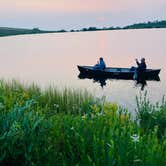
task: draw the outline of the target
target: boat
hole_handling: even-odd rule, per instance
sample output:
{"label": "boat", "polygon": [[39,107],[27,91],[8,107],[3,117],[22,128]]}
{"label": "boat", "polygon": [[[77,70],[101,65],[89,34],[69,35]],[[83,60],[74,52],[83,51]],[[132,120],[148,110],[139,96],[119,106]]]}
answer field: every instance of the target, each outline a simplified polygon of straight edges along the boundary
{"label": "boat", "polygon": [[139,77],[143,78],[147,80],[157,80],[159,78],[159,74],[161,69],[147,69],[144,71],[140,73],[138,73],[136,72],[136,68],[132,67],[133,68],[126,68],[112,67],[108,67],[102,70],[103,69],[94,69],[94,67],[92,66],[82,66],[78,65],[78,70],[79,70],[81,75],[83,75],[87,77],[91,77],[106,78],[124,79],[133,79],[136,73],[138,78]]}

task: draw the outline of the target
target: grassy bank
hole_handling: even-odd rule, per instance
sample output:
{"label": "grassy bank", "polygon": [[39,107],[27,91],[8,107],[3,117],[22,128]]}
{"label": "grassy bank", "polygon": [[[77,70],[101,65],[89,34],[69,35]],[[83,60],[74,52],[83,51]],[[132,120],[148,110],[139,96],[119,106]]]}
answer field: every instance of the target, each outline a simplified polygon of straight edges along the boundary
{"label": "grassy bank", "polygon": [[49,33],[53,33],[56,31],[47,31],[41,30],[37,28],[30,29],[16,28],[1,27],[0,28],[0,37],[9,36],[18,35],[33,34]]}
{"label": "grassy bank", "polygon": [[8,82],[0,81],[0,165],[37,165],[80,166],[96,166],[106,165],[118,166],[125,165],[146,166],[166,165],[166,102],[163,100],[162,104],[151,105],[147,98],[138,98],[137,101],[138,106],[137,111],[137,117],[134,121],[126,110],[115,104],[108,103],[103,100],[96,99],[86,92],[66,89],[62,91],[52,88],[42,91],[37,85],[25,86],[16,81]]}

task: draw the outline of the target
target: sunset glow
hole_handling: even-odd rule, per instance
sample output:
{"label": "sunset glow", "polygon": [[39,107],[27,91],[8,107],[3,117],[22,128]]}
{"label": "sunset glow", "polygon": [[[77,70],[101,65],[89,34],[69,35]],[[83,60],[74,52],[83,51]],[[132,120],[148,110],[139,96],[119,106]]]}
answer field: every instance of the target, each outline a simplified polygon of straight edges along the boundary
{"label": "sunset glow", "polygon": [[[132,23],[140,21],[146,21],[166,18],[166,14],[165,10],[166,6],[166,0],[135,0],[137,1],[129,0],[117,0],[119,1],[111,0],[4,0],[0,0],[0,22],[1,26],[32,26],[35,24],[44,27],[49,24],[51,28],[60,27],[64,28],[69,27],[75,27],[75,25],[82,27],[90,25],[99,26],[107,26],[107,24],[121,25],[121,24],[125,25],[131,22]],[[51,22],[58,21],[59,23],[59,19],[64,26],[59,25]],[[78,20],[83,19],[79,24]],[[24,18],[26,17],[26,23]],[[70,26],[69,23],[69,19],[70,21]]]}
{"label": "sunset glow", "polygon": [[132,8],[134,9],[141,8],[149,6],[153,7],[155,6],[159,6],[166,5],[166,4],[165,0],[141,0],[137,1],[129,0],[121,0],[117,1],[111,0],[97,0],[99,1],[93,0],[48,0],[44,1],[38,0],[8,0],[2,1],[4,0],[0,0],[0,7],[3,11],[5,9],[18,10],[41,11],[45,11],[64,12],[89,12],[110,11],[122,11],[127,10]]}

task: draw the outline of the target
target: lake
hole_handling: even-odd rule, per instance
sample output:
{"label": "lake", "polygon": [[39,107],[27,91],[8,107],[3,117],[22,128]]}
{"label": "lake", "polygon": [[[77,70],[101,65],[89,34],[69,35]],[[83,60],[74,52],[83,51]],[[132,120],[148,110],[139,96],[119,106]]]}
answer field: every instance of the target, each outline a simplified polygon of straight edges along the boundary
{"label": "lake", "polygon": [[[135,97],[146,91],[150,100],[154,103],[157,101],[161,101],[162,96],[166,94],[166,45],[165,47],[166,39],[166,29],[148,29],[144,30],[122,30],[90,32],[64,33],[30,35],[13,36],[0,38],[0,78],[7,80],[16,79],[28,84],[34,82],[44,88],[52,85],[59,88],[70,87],[76,89],[86,89],[91,93],[98,97],[106,96],[106,99],[112,102],[116,102],[132,111],[136,105]],[[102,88],[99,83],[89,79],[78,79],[79,72],[76,65],[95,65],[99,57],[103,57],[107,65],[111,67],[127,67],[136,66],[135,62],[135,58],[145,57],[148,68],[161,68],[160,77],[160,81],[149,81],[142,92],[140,85],[136,86],[134,80],[120,80],[112,79],[106,80],[106,85]]]}

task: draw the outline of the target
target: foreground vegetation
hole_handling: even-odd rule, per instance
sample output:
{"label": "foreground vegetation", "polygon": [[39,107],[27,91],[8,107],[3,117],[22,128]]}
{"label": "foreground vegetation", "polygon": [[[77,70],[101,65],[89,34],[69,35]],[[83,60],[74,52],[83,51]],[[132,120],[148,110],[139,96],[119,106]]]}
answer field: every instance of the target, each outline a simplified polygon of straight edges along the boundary
{"label": "foreground vegetation", "polygon": [[103,99],[96,99],[86,92],[65,89],[61,92],[54,88],[49,88],[43,92],[37,85],[25,86],[16,81],[8,82],[0,81],[0,165],[33,165],[84,166],[119,166],[123,165],[144,166],[149,166],[166,165],[166,103],[163,98],[162,104],[151,105],[146,96],[137,99],[137,103],[138,107],[136,113],[135,121],[128,112],[114,103],[112,104],[107,102]]}

